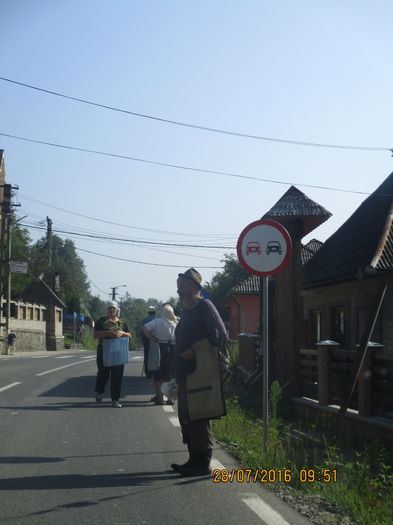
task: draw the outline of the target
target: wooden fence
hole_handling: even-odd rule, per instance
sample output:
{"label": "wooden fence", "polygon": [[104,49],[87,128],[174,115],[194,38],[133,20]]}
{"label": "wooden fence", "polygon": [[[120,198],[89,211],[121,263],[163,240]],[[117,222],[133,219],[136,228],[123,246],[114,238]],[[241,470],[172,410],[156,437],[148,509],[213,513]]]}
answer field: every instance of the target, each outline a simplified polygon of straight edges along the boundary
{"label": "wooden fence", "polygon": [[[322,405],[341,405],[348,386],[350,377],[357,351],[341,349],[336,346],[318,346],[317,349],[300,349],[300,395],[316,400]],[[359,415],[369,417],[376,416],[393,419],[393,355],[376,348],[369,347],[367,351],[349,407],[358,411]]]}

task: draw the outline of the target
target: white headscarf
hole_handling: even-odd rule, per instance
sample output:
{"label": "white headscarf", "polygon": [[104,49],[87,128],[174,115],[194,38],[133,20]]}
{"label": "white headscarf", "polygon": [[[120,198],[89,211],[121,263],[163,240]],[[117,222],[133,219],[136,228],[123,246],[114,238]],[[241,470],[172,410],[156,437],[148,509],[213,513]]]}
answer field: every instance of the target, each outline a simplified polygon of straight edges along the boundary
{"label": "white headscarf", "polygon": [[163,308],[161,312],[161,317],[168,321],[170,324],[175,325],[177,324],[178,320],[174,313],[172,306],[168,304],[163,307]]}

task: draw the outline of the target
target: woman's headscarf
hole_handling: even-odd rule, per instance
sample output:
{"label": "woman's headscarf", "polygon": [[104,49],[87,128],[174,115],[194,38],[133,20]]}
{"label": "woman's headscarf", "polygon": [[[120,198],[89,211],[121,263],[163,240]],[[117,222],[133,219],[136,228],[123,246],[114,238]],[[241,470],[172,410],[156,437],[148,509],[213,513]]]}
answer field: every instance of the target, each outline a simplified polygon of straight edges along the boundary
{"label": "woman's headscarf", "polygon": [[178,320],[174,313],[174,311],[171,305],[167,304],[162,309],[161,313],[161,317],[165,319],[172,324],[177,324]]}

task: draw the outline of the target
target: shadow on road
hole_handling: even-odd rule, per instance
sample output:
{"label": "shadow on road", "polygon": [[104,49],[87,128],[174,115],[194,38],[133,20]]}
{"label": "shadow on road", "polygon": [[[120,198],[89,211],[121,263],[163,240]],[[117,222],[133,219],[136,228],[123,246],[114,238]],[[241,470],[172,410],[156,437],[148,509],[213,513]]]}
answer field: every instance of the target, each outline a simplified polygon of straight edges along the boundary
{"label": "shadow on road", "polygon": [[78,489],[116,487],[136,487],[146,485],[157,481],[161,481],[170,479],[175,480],[180,477],[176,473],[158,472],[151,472],[126,473],[87,475],[80,474],[48,475],[27,477],[9,478],[0,480],[0,490],[14,491],[35,490],[57,490]]}
{"label": "shadow on road", "polygon": [[[82,398],[90,398],[94,397],[95,384],[96,376],[80,376],[78,377],[70,378],[41,394],[40,397],[54,397],[59,398],[63,397]],[[124,396],[139,396],[152,395],[153,391],[152,381],[144,377],[138,376],[125,376],[123,379],[122,391]],[[110,381],[108,381],[106,391],[110,392]]]}
{"label": "shadow on road", "polygon": [[57,462],[61,462],[66,460],[64,458],[44,457],[22,457],[24,456],[17,457],[13,457],[0,457],[0,464],[31,464],[36,463]]}

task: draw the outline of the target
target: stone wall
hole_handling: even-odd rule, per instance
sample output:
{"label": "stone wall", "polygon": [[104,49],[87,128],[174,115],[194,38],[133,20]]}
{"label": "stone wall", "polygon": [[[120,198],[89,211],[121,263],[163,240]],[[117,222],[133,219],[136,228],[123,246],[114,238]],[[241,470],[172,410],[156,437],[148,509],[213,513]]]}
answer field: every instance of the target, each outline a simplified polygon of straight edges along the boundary
{"label": "stone wall", "polygon": [[[9,348],[13,352],[25,352],[46,351],[46,335],[45,331],[41,331],[24,329],[12,329],[12,332],[15,333],[16,337],[14,340],[13,345]],[[11,323],[11,329],[12,327],[12,321]]]}
{"label": "stone wall", "polygon": [[[18,301],[11,301],[10,331],[16,335],[12,346],[9,348],[12,353],[21,352],[45,351],[52,347],[56,350],[64,350],[64,344],[62,316],[62,311],[59,307],[54,307],[55,324],[54,325],[54,340],[52,345],[48,347],[48,335],[47,333],[48,327],[46,306]],[[7,350],[4,343],[2,341],[2,354]],[[4,328],[2,331],[2,338],[6,337]],[[0,321],[5,322],[4,317]]]}

